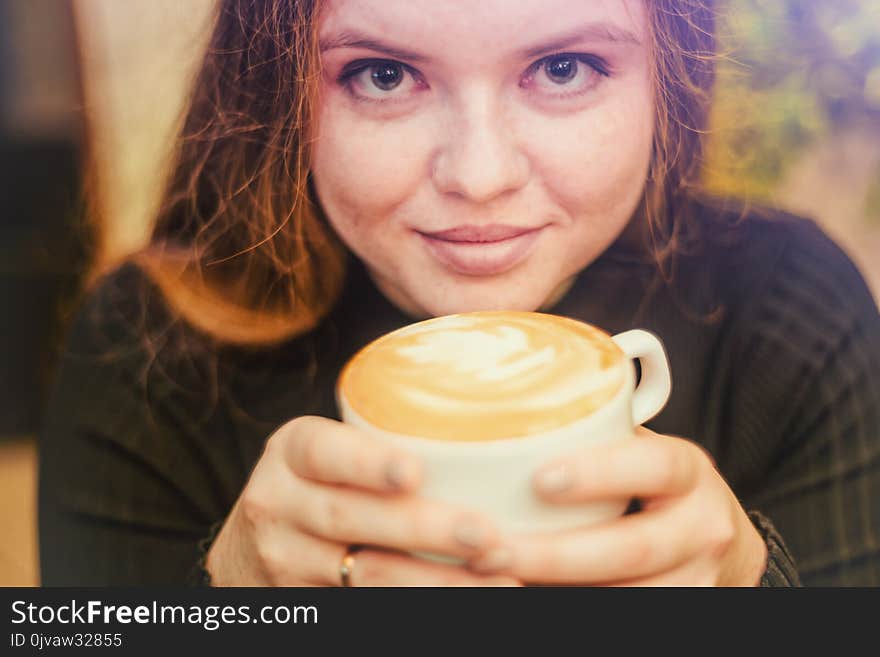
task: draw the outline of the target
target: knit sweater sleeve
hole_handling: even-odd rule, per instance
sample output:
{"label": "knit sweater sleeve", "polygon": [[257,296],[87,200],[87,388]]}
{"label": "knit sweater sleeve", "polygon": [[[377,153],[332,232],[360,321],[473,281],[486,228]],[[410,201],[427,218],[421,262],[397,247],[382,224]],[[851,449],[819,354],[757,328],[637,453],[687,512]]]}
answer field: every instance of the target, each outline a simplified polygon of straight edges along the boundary
{"label": "knit sweater sleeve", "polygon": [[803,222],[790,232],[775,267],[739,329],[743,334],[732,385],[728,428],[739,469],[733,476],[741,482],[736,492],[772,548],[763,584],[790,585],[799,577],[805,585],[880,585],[880,316],[875,302],[861,275],[846,255],[811,223]]}
{"label": "knit sweater sleeve", "polygon": [[[210,401],[199,390],[198,382],[212,378],[184,356],[172,363],[162,355],[170,349],[177,333],[160,308],[145,301],[155,293],[145,286],[143,274],[131,265],[108,277],[83,303],[71,326],[41,434],[39,494],[41,571],[43,585],[147,585],[183,583],[198,559],[198,543],[215,520],[224,515],[229,501],[222,496],[218,475],[222,470],[223,438],[200,424],[210,411]],[[174,348],[179,353],[191,355],[192,349]]]}

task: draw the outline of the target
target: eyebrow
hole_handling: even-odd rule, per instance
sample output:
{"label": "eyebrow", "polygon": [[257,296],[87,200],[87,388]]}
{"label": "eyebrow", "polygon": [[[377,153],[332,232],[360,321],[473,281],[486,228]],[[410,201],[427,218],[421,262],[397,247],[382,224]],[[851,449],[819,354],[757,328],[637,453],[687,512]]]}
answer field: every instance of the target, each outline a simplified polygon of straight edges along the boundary
{"label": "eyebrow", "polygon": [[[640,41],[633,32],[609,23],[592,23],[547,42],[520,51],[524,57],[535,58],[550,53],[563,50],[572,45],[582,42],[605,42],[635,45],[641,45]],[[346,30],[328,39],[319,38],[319,48],[322,53],[338,48],[355,48],[375,51],[394,59],[400,59],[418,63],[428,62],[430,58],[422,54],[383,42],[357,30]]]}
{"label": "eyebrow", "polygon": [[641,42],[633,32],[613,24],[603,22],[590,24],[558,37],[551,41],[542,43],[522,51],[523,55],[529,58],[534,58],[554,52],[563,50],[575,44],[583,42],[602,42],[640,46]]}
{"label": "eyebrow", "polygon": [[360,32],[346,30],[330,39],[319,39],[319,50],[323,53],[330,50],[341,48],[354,48],[371,50],[385,54],[390,58],[422,63],[430,59],[424,55],[382,42]]}

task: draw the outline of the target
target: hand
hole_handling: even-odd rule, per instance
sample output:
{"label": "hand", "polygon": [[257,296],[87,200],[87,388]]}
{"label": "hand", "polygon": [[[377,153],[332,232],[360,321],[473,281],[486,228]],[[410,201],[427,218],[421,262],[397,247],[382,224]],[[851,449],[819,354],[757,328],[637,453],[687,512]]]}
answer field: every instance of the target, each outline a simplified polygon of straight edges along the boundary
{"label": "hand", "polygon": [[504,546],[472,562],[474,571],[506,573],[529,583],[556,584],[651,586],[757,586],[765,568],[767,553],[763,540],[717,470],[709,454],[694,443],[676,437],[660,435],[639,426],[635,440],[587,448],[569,458],[552,463],[537,472],[534,483],[539,494],[551,503],[566,504],[603,499],[641,499],[643,510],[596,526],[552,534],[514,536]]}
{"label": "hand", "polygon": [[478,575],[463,567],[418,560],[406,552],[422,551],[470,560],[498,544],[498,534],[490,523],[478,515],[420,498],[413,493],[421,483],[420,463],[410,455],[383,444],[352,427],[326,418],[310,416],[291,420],[271,436],[251,476],[207,556],[206,567],[216,585],[340,585],[340,564],[347,548],[354,543],[378,547],[358,551],[351,579],[354,586],[413,585],[515,585],[519,582],[508,576],[493,577]]}

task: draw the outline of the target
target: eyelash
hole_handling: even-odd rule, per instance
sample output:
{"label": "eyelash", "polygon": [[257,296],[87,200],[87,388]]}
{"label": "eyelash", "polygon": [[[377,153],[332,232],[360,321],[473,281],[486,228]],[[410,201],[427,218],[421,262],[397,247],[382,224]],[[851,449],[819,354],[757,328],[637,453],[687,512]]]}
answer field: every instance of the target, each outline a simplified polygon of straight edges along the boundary
{"label": "eyelash", "polygon": [[[583,64],[602,77],[611,77],[611,71],[607,62],[603,59],[595,55],[583,53],[577,53],[563,52],[544,57],[538,60],[527,69],[524,79],[531,80],[537,72],[541,70],[547,63],[555,59],[570,58],[576,60],[579,64]],[[578,96],[588,92],[595,86],[591,85],[588,89],[574,92],[570,91],[553,95],[558,98],[566,98]]]}
{"label": "eyelash", "polygon": [[367,69],[371,67],[383,64],[392,64],[399,65],[405,73],[407,73],[417,80],[423,80],[420,74],[415,69],[395,60],[387,59],[361,59],[353,62],[345,66],[337,78],[337,82],[344,87],[351,97],[357,101],[361,102],[376,103],[388,103],[389,99],[369,98],[357,94],[352,87],[352,82],[354,78],[362,73]]}
{"label": "eyelash", "polygon": [[[337,83],[344,87],[351,97],[359,102],[380,103],[388,103],[390,99],[369,98],[357,94],[352,87],[353,79],[370,67],[382,64],[393,64],[398,65],[408,74],[418,81],[424,82],[423,78],[416,69],[395,60],[385,59],[362,59],[350,63],[342,70],[337,79]],[[531,80],[538,71],[548,62],[552,60],[566,57],[574,59],[580,64],[584,64],[602,77],[611,77],[613,73],[607,62],[602,58],[593,54],[561,52],[543,57],[530,65],[523,76],[523,80]],[[561,99],[579,96],[592,89],[592,85],[589,89],[583,91],[555,94],[556,97]]]}

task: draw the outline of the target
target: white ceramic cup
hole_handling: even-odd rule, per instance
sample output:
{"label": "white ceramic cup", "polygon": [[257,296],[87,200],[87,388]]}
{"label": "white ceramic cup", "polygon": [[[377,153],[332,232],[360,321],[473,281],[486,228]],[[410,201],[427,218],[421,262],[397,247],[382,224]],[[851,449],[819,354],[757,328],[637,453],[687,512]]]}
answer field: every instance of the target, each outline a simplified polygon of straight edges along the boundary
{"label": "white ceramic cup", "polygon": [[[570,454],[587,445],[626,440],[634,437],[634,428],[652,418],[663,408],[671,392],[670,370],[663,345],[655,335],[643,330],[631,330],[611,337],[627,358],[620,363],[626,369],[624,384],[611,400],[587,416],[556,429],[521,437],[474,441],[438,440],[390,432],[373,426],[351,408],[337,385],[336,397],[343,421],[421,457],[424,469],[424,482],[420,495],[481,512],[493,520],[501,531],[506,533],[555,531],[593,524],[622,514],[630,501],[625,499],[570,505],[550,505],[534,494],[532,480],[535,470],[555,457]],[[635,387],[634,358],[640,359],[642,373],[639,385]]]}

